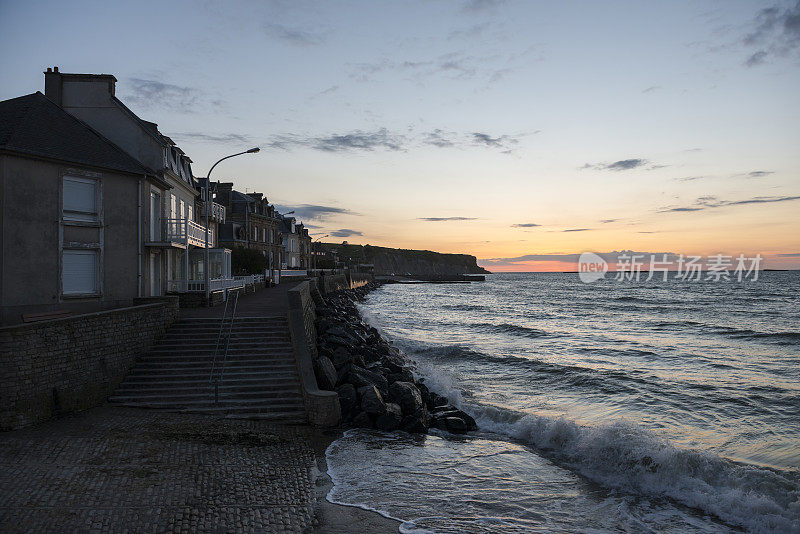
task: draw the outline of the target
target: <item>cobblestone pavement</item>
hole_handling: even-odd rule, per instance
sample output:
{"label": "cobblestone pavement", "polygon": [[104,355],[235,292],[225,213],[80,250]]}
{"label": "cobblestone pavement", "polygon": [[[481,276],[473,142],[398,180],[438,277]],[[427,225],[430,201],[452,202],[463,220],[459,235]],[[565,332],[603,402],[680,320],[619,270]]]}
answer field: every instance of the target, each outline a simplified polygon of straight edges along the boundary
{"label": "cobblestone pavement", "polygon": [[167,413],[116,407],[103,407],[27,429],[0,434],[0,532],[300,532],[311,525],[313,517],[315,474],[315,444],[322,438],[309,427],[280,426],[259,421],[229,420],[213,416]]}

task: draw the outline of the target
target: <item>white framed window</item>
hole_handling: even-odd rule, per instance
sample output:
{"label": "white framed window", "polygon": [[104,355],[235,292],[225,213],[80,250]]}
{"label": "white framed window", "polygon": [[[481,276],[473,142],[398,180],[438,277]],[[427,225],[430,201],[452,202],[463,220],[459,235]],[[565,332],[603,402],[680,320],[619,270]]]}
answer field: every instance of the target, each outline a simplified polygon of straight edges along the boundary
{"label": "white framed window", "polygon": [[185,204],[182,198],[179,202],[180,210],[180,218],[181,220],[185,220],[186,216]]}
{"label": "white framed window", "polygon": [[99,181],[97,179],[71,176],[63,176],[63,218],[67,220],[87,222],[95,222],[99,220],[100,193]]}
{"label": "white framed window", "polygon": [[175,195],[171,193],[170,198],[170,218],[174,219],[177,218],[177,199]]}
{"label": "white framed window", "polygon": [[62,291],[64,295],[99,294],[99,251],[92,249],[64,249],[62,256]]}
{"label": "white framed window", "polygon": [[191,222],[192,221],[194,220],[193,215],[193,208],[190,204],[188,207],[188,218]]}

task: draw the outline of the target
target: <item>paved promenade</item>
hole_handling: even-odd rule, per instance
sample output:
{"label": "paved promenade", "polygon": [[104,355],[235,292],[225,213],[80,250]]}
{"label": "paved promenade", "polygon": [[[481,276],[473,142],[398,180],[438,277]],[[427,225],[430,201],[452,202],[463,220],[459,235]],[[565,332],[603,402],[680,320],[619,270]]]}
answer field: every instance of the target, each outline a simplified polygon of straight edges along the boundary
{"label": "paved promenade", "polygon": [[257,421],[227,420],[212,416],[178,414],[105,406],[32,428],[0,434],[0,532],[300,532],[312,526],[317,470],[315,451],[326,438],[309,427],[278,426]]}
{"label": "paved promenade", "polygon": [[[301,282],[287,281],[273,287],[263,289],[240,297],[237,306],[236,314],[240,317],[262,317],[287,316],[288,300],[287,291]],[[212,307],[185,308],[180,310],[180,318],[221,318],[225,308],[225,303]],[[228,313],[232,313],[229,308]]]}

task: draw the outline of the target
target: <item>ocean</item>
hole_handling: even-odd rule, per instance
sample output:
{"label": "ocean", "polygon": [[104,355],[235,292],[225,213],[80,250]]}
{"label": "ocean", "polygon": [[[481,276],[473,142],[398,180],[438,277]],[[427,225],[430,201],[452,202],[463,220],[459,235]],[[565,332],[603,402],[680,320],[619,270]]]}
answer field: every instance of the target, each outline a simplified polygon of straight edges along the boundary
{"label": "ocean", "polygon": [[489,275],[483,283],[451,284],[384,285],[359,306],[365,320],[417,364],[416,372],[430,389],[446,396],[476,419],[481,430],[461,437],[438,431],[424,436],[351,429],[329,446],[326,456],[334,486],[328,496],[329,501],[370,509],[403,521],[401,532],[800,532],[800,272],[762,272],[756,281],[616,281],[611,277],[584,285],[574,273],[514,273]]}

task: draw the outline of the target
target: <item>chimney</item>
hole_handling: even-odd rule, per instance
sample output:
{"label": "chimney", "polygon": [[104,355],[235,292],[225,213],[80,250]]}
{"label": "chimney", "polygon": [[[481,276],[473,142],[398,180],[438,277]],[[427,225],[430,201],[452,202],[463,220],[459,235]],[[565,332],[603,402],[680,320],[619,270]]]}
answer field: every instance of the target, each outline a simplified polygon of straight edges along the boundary
{"label": "chimney", "polygon": [[49,66],[44,73],[45,77],[45,96],[58,105],[62,107],[62,76],[57,66],[56,66],[51,69]]}

